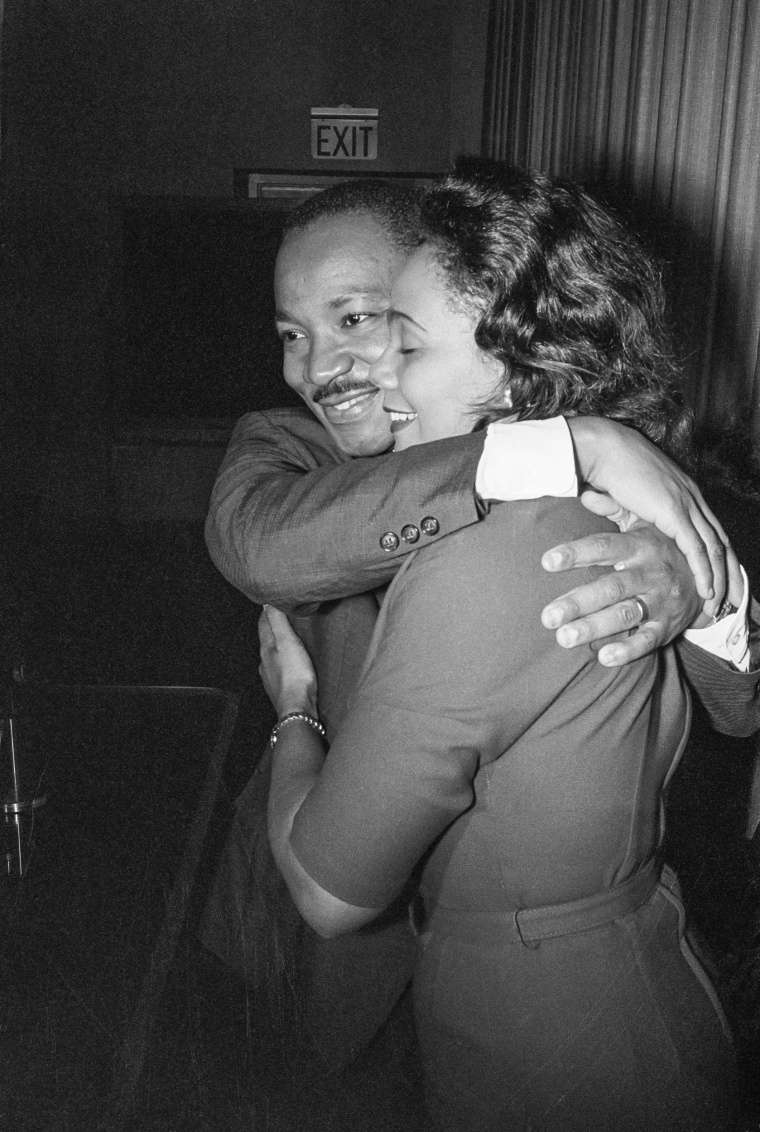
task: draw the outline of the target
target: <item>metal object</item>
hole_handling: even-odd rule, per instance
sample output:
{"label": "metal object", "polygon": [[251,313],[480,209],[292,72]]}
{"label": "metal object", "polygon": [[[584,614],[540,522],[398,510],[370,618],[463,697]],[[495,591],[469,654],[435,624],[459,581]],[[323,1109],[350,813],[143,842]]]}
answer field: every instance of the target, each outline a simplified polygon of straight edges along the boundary
{"label": "metal object", "polygon": [[3,838],[0,849],[4,859],[0,864],[7,877],[17,879],[23,878],[31,858],[36,811],[48,800],[43,786],[45,766],[41,764],[36,744],[30,732],[26,751],[22,752],[19,737],[20,699],[24,698],[21,689],[25,682],[23,663],[14,667],[12,677],[2,689],[0,712],[0,821]]}

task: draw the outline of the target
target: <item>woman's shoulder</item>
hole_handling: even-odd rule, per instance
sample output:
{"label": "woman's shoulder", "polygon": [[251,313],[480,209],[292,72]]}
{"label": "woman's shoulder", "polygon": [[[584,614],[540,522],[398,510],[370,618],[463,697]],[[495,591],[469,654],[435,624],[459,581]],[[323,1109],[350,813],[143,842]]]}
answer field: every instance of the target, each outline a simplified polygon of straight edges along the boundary
{"label": "woman's shoulder", "polygon": [[585,508],[579,498],[561,498],[545,496],[537,499],[512,501],[503,503],[493,503],[481,522],[478,526],[482,527],[484,536],[496,539],[509,537],[506,532],[512,527],[516,530],[539,529],[544,536],[557,537],[558,541],[567,541],[590,534],[618,530],[610,521],[596,515]]}
{"label": "woman's shoulder", "polygon": [[615,530],[613,525],[587,511],[577,499],[545,498],[494,505],[482,520],[447,536],[409,558],[402,567],[389,593],[390,600],[404,607],[405,615],[413,616],[419,611],[430,621],[437,611],[459,622],[468,618],[477,621],[490,617],[500,620],[526,619],[533,621],[544,606],[569,589],[599,575],[599,568],[574,570],[571,580],[566,573],[549,573],[542,568],[541,559],[546,550],[562,542],[597,532]]}
{"label": "woman's shoulder", "polygon": [[[455,571],[467,563],[471,569],[485,568],[495,557],[501,562],[508,561],[514,569],[529,568],[538,562],[545,551],[558,544],[596,533],[617,531],[614,524],[589,512],[578,499],[543,497],[538,499],[507,502],[493,505],[480,522],[457,531],[436,543],[434,549],[438,567]],[[418,556],[419,568],[423,568],[428,550]],[[434,567],[432,556],[428,568]]]}
{"label": "woman's shoulder", "polygon": [[598,665],[591,649],[562,649],[540,620],[543,608],[562,593],[598,574],[584,569],[573,571],[573,576],[546,572],[540,562],[544,552],[561,541],[602,529],[604,524],[575,501],[542,500],[502,505],[480,523],[448,536],[408,557],[388,591],[367,659],[386,680],[383,695],[387,701],[433,702],[436,711],[468,713],[471,704],[502,719],[500,704],[510,703],[514,721],[552,699],[587,667],[594,667],[593,696],[615,673]]}

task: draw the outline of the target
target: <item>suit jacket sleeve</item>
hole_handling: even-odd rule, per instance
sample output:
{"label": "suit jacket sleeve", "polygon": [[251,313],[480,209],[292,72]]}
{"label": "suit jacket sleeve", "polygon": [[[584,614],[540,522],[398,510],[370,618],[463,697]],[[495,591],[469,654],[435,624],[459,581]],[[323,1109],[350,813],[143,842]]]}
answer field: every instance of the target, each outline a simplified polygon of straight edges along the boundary
{"label": "suit jacket sleeve", "polygon": [[751,658],[750,672],[740,673],[727,662],[683,639],[677,641],[677,650],[685,677],[706,711],[713,727],[721,733],[738,737],[748,737],[760,728],[760,642],[758,638],[758,626],[753,622],[758,603],[753,602],[753,615],[750,620],[750,642]]}
{"label": "suit jacket sleeve", "polygon": [[[306,410],[277,410],[250,414],[238,421],[214,486],[206,526],[206,540],[212,559],[225,578],[256,602],[273,604],[291,613],[307,613],[320,603],[379,588],[390,581],[405,555],[479,519],[474,484],[485,433],[470,434],[371,458],[351,459],[337,449],[324,429]],[[390,533],[393,537],[391,550],[384,549],[380,539]],[[422,524],[424,518],[435,519],[435,524]]]}

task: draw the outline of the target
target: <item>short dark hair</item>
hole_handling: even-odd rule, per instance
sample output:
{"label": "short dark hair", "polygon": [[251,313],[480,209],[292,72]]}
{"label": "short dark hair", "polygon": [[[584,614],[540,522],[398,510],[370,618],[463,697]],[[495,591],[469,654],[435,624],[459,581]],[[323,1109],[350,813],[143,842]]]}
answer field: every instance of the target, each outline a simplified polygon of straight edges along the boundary
{"label": "short dark hair", "polygon": [[304,229],[320,219],[347,214],[362,214],[371,216],[384,227],[390,237],[399,247],[411,249],[419,243],[419,217],[420,193],[409,186],[379,179],[357,178],[337,183],[307,199],[286,215],[283,230],[283,238],[291,231]]}
{"label": "short dark hair", "polygon": [[[684,404],[665,317],[665,297],[658,270],[631,231],[612,212],[574,182],[478,159],[468,159],[424,195],[420,228],[438,263],[452,296],[478,315],[475,338],[479,347],[505,364],[505,378],[495,396],[482,405],[481,425],[514,413],[521,419],[538,419],[560,414],[605,416],[635,428],[683,461],[690,460],[691,420]],[[508,386],[512,408],[503,404]]]}

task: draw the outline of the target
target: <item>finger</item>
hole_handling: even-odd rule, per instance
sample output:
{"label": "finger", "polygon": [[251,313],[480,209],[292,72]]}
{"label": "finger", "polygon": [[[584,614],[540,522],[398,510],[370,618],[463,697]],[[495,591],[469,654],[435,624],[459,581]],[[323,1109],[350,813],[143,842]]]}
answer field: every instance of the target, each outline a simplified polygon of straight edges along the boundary
{"label": "finger", "polygon": [[591,582],[578,587],[557,598],[544,608],[541,615],[542,624],[548,628],[558,628],[563,625],[567,625],[579,618],[598,613],[626,599],[636,596],[642,589],[642,579],[638,570],[623,570],[607,573]]}
{"label": "finger", "polygon": [[713,599],[719,600],[719,594],[725,589],[725,573],[718,552],[710,549],[711,543],[705,543],[686,545],[686,539],[681,543],[677,536],[676,543],[685,555],[694,576],[697,591],[701,597],[707,601]]}
{"label": "finger", "polygon": [[603,533],[602,532],[580,538],[569,543],[559,544],[545,552],[541,560],[543,568],[549,572],[556,572],[591,565],[614,565],[619,559],[620,552],[630,548],[625,541],[620,544],[620,535],[615,533]]}
{"label": "finger", "polygon": [[580,500],[586,509],[597,515],[605,517],[613,522],[627,526],[635,517],[632,513],[620,505],[609,495],[586,489],[580,494]]}
{"label": "finger", "polygon": [[671,526],[663,522],[661,528],[665,534],[674,539],[678,547],[686,558],[695,580],[697,591],[704,600],[711,599],[714,595],[712,565],[706,542],[699,530],[694,526],[687,528]]}
{"label": "finger", "polygon": [[617,532],[598,532],[552,548],[542,556],[542,565],[548,572],[558,572],[566,569],[589,566],[616,565],[630,561],[635,544],[632,540],[634,536]]}
{"label": "finger", "polygon": [[663,644],[664,635],[657,622],[650,622],[625,639],[604,645],[599,651],[597,659],[604,667],[616,667],[629,663],[653,652]]}
{"label": "finger", "polygon": [[562,626],[556,631],[556,641],[564,648],[571,648],[620,633],[640,628],[642,615],[641,608],[636,599],[628,599],[610,607]]}
{"label": "finger", "polygon": [[705,627],[704,619],[706,618],[708,624],[719,612],[724,600],[727,599],[734,607],[740,607],[745,595],[746,581],[740,564],[733,547],[729,544],[724,548],[725,562],[725,589],[716,593],[714,600],[705,602],[703,606],[702,615],[694,625],[695,628]]}
{"label": "finger", "polygon": [[258,620],[258,628],[259,640],[261,648],[268,647],[274,646],[274,636],[268,614],[268,607],[264,606]]}
{"label": "finger", "polygon": [[743,600],[744,590],[744,579],[742,575],[739,561],[732,547],[727,547],[728,595],[732,603],[738,608]]}
{"label": "finger", "polygon": [[630,630],[608,637],[599,639],[589,642],[589,647],[593,652],[598,654],[600,650],[610,643],[625,642],[632,633]]}
{"label": "finger", "polygon": [[580,499],[584,507],[585,507],[593,513],[602,516],[607,516],[613,513],[619,509],[619,505],[610,495],[590,488],[586,488],[580,494]]}
{"label": "finger", "polygon": [[700,490],[693,483],[691,484],[693,496],[698,506],[700,512],[704,520],[708,525],[717,535],[719,539],[726,547],[730,545],[730,540],[718,518],[707,503]]}
{"label": "finger", "polygon": [[676,544],[686,557],[695,579],[698,592],[703,599],[709,600],[725,589],[725,546],[728,541],[724,530],[699,494],[696,503],[692,501],[688,509],[692,527],[674,523],[671,531],[662,526],[663,531],[675,538]]}
{"label": "finger", "polygon": [[285,613],[272,606],[266,606],[266,613],[269,625],[275,641],[279,647],[286,642],[293,638],[295,634]]}
{"label": "finger", "polygon": [[704,627],[710,623],[719,609],[722,602],[722,598],[718,590],[713,598],[704,601],[702,609],[702,616],[699,623],[690,627],[697,628]]}
{"label": "finger", "polygon": [[726,555],[726,545],[719,539],[717,532],[711,531],[712,536],[708,544],[708,553],[712,567],[714,599],[717,607],[722,601],[728,587],[728,573]]}

